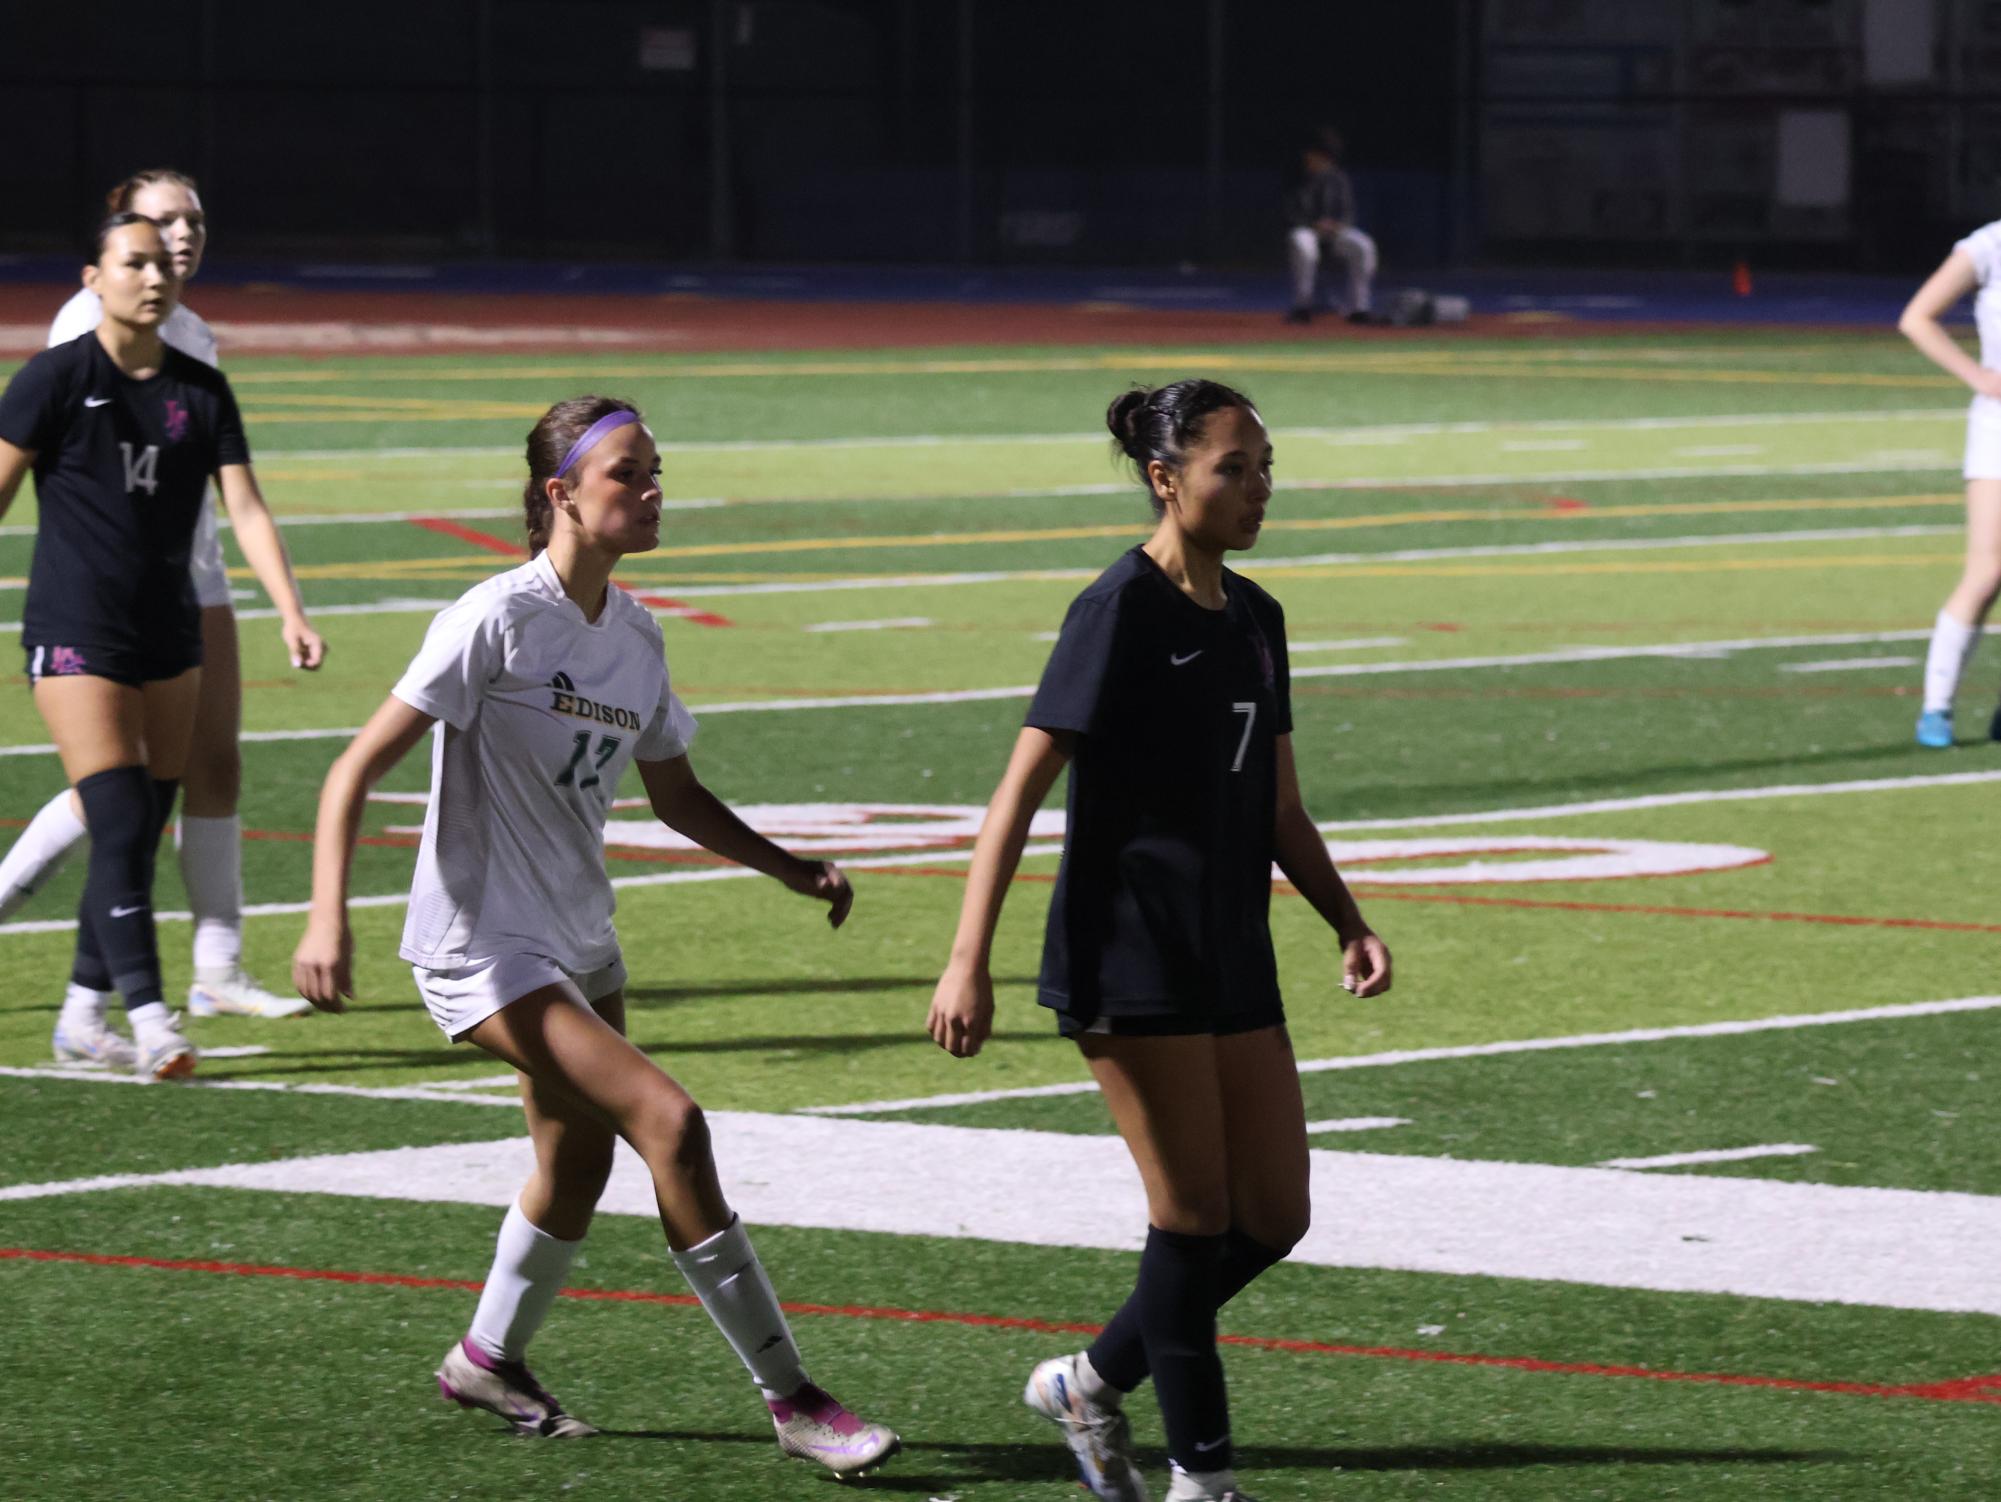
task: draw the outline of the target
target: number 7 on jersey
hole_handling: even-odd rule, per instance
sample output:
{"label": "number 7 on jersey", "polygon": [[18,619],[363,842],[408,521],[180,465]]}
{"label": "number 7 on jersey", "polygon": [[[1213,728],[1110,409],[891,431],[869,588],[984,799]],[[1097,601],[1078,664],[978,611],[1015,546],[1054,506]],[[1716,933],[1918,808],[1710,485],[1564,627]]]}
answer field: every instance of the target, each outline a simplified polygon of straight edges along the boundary
{"label": "number 7 on jersey", "polygon": [[1246,716],[1239,745],[1230,770],[1234,773],[1241,771],[1252,734],[1258,706],[1255,701],[1241,701],[1232,703],[1232,712]]}

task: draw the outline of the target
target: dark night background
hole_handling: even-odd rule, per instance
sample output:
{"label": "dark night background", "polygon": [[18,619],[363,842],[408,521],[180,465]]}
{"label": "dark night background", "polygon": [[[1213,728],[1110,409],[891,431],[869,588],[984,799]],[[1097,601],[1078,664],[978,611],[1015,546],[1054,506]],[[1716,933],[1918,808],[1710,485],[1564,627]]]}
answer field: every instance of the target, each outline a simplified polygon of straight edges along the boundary
{"label": "dark night background", "polygon": [[1238,0],[352,0],[312,7],[255,0],[0,0],[0,89],[12,144],[0,165],[0,252],[42,256],[74,247],[107,184],[136,167],[168,163],[194,172],[235,256],[933,262],[1163,266],[1276,264],[1279,195],[1304,133],[1323,122],[1344,132],[1363,212],[1390,265],[1710,265],[1753,254],[1764,264],[1870,271],[1919,270],[1965,229],[2001,214],[2001,8],[1994,0],[1404,0],[1404,4]]}

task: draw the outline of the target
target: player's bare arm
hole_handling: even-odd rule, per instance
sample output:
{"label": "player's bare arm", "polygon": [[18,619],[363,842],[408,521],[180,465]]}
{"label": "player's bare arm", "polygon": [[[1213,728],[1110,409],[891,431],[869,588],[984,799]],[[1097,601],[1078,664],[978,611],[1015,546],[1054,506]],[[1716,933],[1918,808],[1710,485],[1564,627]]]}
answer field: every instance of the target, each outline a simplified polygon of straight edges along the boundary
{"label": "player's bare arm", "polygon": [[1327,851],[1326,844],[1302,801],[1290,733],[1276,737],[1278,772],[1273,855],[1288,880],[1334,930],[1343,952],[1343,986],[1359,997],[1374,997],[1390,990],[1391,958],[1385,943],[1370,928]]}
{"label": "player's bare arm", "polygon": [[840,928],[853,904],[853,891],[844,874],[831,862],[800,859],[750,828],[700,781],[686,755],[662,761],[636,762],[654,815],[670,828],[716,854],[778,880],[791,891],[829,903],[829,925]]}
{"label": "player's bare arm", "polygon": [[994,1004],[990,971],[991,945],[1005,895],[1018,866],[1032,818],[1070,758],[1075,737],[1030,727],[1021,730],[1008,766],[989,805],[974,849],[960,921],[947,967],[936,988],[927,1020],[927,1032],[939,1046],[958,1057],[975,1056],[990,1034]]}
{"label": "player's bare arm", "polygon": [[434,719],[393,696],[388,697],[331,767],[322,788],[314,838],[312,900],[308,923],[293,958],[293,981],[300,994],[322,1011],[341,1012],[352,993],[352,939],[347,910],[352,856],[367,795],[433,727]]}
{"label": "player's bare arm", "polygon": [[223,465],[218,474],[218,490],[243,553],[279,613],[283,638],[294,666],[315,671],[325,659],[325,643],[307,619],[287,551],[250,465]]}

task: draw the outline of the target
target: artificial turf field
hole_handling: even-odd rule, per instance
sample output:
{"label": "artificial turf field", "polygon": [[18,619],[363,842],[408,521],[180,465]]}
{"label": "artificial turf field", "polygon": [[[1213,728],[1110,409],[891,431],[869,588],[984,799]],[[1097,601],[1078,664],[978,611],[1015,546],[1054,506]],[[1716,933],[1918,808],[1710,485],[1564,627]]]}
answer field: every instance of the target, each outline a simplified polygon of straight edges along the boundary
{"label": "artificial turf field", "polygon": [[[677,687],[704,723],[693,756],[706,781],[785,840],[844,860],[860,900],[838,936],[804,903],[658,842],[635,807],[614,816],[632,1035],[714,1112],[726,1183],[752,1223],[816,1377],[902,1430],[907,1452],[868,1489],[969,1502],[1071,1496],[1067,1452],[1017,1400],[1027,1368],[1109,1314],[1131,1279],[1144,1210],[1101,1106],[1031,997],[1052,854],[1028,858],[998,939],[998,1036],[976,1061],[949,1060],[920,1031],[957,909],[965,852],[1068,598],[1147,527],[1144,499],[1108,461],[1097,415],[1123,384],[1204,372],[1247,388],[1275,430],[1280,490],[1249,570],[1287,607],[1299,767],[1308,801],[1398,961],[1392,996],[1361,1004],[1341,993],[1332,938],[1282,890],[1272,916],[1317,1154],[1315,1228],[1296,1256],[1223,1312],[1242,1478],[1259,1498],[1992,1497],[2001,1184],[1990,1083],[2001,858],[1978,834],[2001,778],[1992,663],[1976,659],[1953,752],[1910,744],[1924,634],[1959,561],[1961,396],[1889,336],[1750,332],[1157,350],[1002,348],[778,355],[231,359],[261,471],[333,655],[316,678],[291,671],[253,592],[243,598],[250,966],[277,983],[298,933],[318,777],[402,669],[433,610],[508,562],[521,435],[551,399],[592,389],[636,398],[666,450],[664,546],[621,574],[663,612]],[[428,764],[417,754],[385,784],[355,870],[359,1002],[344,1018],[202,1022],[197,1085],[137,1089],[48,1064],[81,861],[0,930],[0,1306],[15,1496],[557,1496],[771,1499],[825,1494],[826,1477],[778,1458],[756,1397],[667,1264],[638,1186],[622,1172],[534,1357],[539,1374],[608,1437],[576,1446],[518,1441],[437,1401],[429,1370],[466,1318],[521,1160],[503,1073],[434,1032],[394,954]],[[23,689],[0,727],[0,816],[24,822],[59,775]],[[0,536],[1,615],[17,621],[34,507],[24,494]],[[170,987],[187,982],[186,922],[162,922]],[[1165,1467],[1146,1395],[1132,1405],[1156,1477]]]}

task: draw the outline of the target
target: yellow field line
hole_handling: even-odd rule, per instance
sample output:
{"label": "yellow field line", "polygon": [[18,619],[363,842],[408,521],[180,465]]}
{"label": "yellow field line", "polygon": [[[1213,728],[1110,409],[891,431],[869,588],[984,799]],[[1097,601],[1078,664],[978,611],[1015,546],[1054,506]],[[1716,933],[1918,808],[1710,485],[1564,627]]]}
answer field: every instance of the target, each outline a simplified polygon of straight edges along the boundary
{"label": "yellow field line", "polygon": [[[1907,375],[1710,367],[1675,371],[1664,363],[1621,366],[1601,363],[1584,351],[1426,349],[1315,354],[1235,353],[1214,350],[1105,352],[1076,356],[808,360],[804,361],[719,361],[685,365],[610,365],[408,368],[363,372],[344,370],[246,371],[232,378],[242,387],[301,383],[538,380],[660,380],[985,374],[1023,374],[1199,368],[1274,373],[1407,373],[1489,377],[1529,373],[1555,377],[1604,375],[1627,379],[1795,380],[1808,385],[1844,384],[1941,387],[1957,384],[1948,377],[1917,372]],[[1605,356],[1633,360],[1632,352],[1606,352]],[[1555,368],[1565,361],[1574,369]]]}
{"label": "yellow field line", "polygon": [[[1587,511],[1513,510],[1492,507],[1445,509],[1332,517],[1267,520],[1266,528],[1279,531],[1325,531],[1452,521],[1573,519],[1711,515],[1747,515],[1813,511],[1843,511],[1958,505],[1961,498],[1952,492],[1896,496],[1688,502],[1591,508]],[[755,556],[804,552],[988,545],[1111,538],[1138,538],[1147,528],[1138,522],[1129,524],[975,532],[762,540],[660,548],[644,556],[649,560]],[[491,569],[490,557],[474,554],[297,565],[296,571],[301,578],[335,579],[460,577],[460,572],[476,565]],[[808,575],[790,574],[775,576],[727,576],[732,582],[759,582],[768,577],[805,579]],[[243,569],[231,573],[248,578]]]}
{"label": "yellow field line", "polygon": [[1961,552],[1902,555],[1826,555],[1763,559],[1720,558],[1653,562],[1570,562],[1539,564],[1450,564],[1342,564],[1286,570],[1286,579],[1449,577],[1513,577],[1574,575],[1689,574],[1712,572],[1748,572],[1830,568],[1925,567],[1964,562]]}

